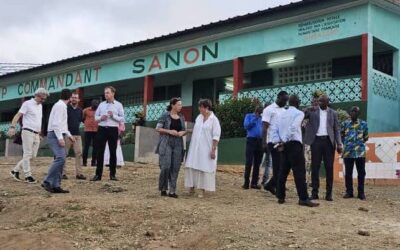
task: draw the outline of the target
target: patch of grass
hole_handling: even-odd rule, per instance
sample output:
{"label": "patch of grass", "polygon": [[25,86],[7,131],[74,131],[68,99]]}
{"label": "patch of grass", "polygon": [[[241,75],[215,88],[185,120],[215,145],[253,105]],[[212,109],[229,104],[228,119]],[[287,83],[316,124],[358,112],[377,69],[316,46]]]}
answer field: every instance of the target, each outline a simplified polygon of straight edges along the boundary
{"label": "patch of grass", "polygon": [[59,221],[60,223],[60,227],[63,229],[76,229],[80,224],[81,218],[77,217],[78,216],[75,216],[71,217],[67,217],[63,218]]}
{"label": "patch of grass", "polygon": [[109,231],[104,228],[100,227],[95,227],[93,232],[96,234],[102,234],[100,235],[105,234]]}
{"label": "patch of grass", "polygon": [[36,219],[35,222],[38,223],[47,221],[47,218],[45,217],[40,217]]}
{"label": "patch of grass", "polygon": [[83,209],[83,207],[78,204],[71,204],[67,206],[66,205],[65,210],[72,211],[79,211]]}
{"label": "patch of grass", "polygon": [[8,197],[8,198],[19,197],[28,195],[28,193],[24,192],[12,191],[8,191],[2,190],[4,191],[0,191],[1,196]]}

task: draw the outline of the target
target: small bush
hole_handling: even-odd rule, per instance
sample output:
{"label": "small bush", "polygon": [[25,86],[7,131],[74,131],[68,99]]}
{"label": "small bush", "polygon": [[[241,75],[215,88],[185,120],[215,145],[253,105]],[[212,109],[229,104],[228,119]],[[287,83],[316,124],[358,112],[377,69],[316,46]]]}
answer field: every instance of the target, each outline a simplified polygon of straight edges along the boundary
{"label": "small bush", "polygon": [[346,111],[342,109],[337,109],[336,111],[338,115],[338,119],[340,124],[341,124],[350,117],[350,116],[347,111]]}

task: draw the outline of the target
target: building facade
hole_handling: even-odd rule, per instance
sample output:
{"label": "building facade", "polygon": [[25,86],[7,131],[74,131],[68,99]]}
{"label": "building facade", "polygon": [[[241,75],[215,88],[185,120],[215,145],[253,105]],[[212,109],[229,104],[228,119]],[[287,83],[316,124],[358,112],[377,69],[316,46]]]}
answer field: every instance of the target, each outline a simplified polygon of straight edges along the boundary
{"label": "building facade", "polygon": [[[18,109],[22,98],[31,96],[38,87],[44,87],[54,94],[65,88],[78,89],[85,106],[94,98],[101,98],[104,86],[111,85],[117,88],[117,98],[124,104],[128,122],[132,122],[135,113],[143,111],[148,121],[155,121],[165,109],[170,98],[178,96],[182,97],[184,107],[183,111],[188,120],[193,120],[198,113],[197,104],[199,98],[209,98],[215,102],[222,102],[230,97],[257,97],[263,102],[273,102],[278,92],[282,90],[300,95],[303,105],[309,105],[314,90],[322,90],[330,96],[334,108],[346,108],[358,104],[363,112],[363,118],[368,121],[371,134],[392,133],[400,131],[400,27],[400,3],[395,0],[306,0],[221,21],[160,37],[79,56],[21,71],[0,76],[0,130],[6,130],[12,117]],[[57,95],[52,94],[44,112],[49,112],[51,104],[56,101]],[[400,157],[400,153],[396,151],[396,163]]]}

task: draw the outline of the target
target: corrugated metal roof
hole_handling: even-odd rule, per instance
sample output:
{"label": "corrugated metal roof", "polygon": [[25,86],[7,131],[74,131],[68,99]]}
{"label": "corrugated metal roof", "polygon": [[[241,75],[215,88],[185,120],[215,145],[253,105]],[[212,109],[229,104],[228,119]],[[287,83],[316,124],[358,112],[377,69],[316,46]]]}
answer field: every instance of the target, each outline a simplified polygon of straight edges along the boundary
{"label": "corrugated metal roof", "polygon": [[31,68],[40,66],[42,64],[26,63],[0,63],[0,76],[12,73],[17,72]]}
{"label": "corrugated metal roof", "polygon": [[286,5],[281,5],[263,10],[260,10],[255,12],[237,16],[223,20],[212,22],[208,24],[195,27],[156,37],[131,43],[110,48],[76,56],[60,60],[54,62],[31,68],[19,71],[1,75],[0,78],[7,77],[15,75],[22,73],[32,72],[37,70],[44,69],[60,65],[64,63],[71,62],[75,60],[89,58],[87,57],[95,56],[129,48],[133,48],[158,42],[169,39],[175,38],[180,36],[194,33],[216,27],[220,27],[225,25],[229,25],[243,21],[263,16],[298,8],[304,7],[319,2],[328,1],[330,0],[303,0],[296,2],[292,2]]}

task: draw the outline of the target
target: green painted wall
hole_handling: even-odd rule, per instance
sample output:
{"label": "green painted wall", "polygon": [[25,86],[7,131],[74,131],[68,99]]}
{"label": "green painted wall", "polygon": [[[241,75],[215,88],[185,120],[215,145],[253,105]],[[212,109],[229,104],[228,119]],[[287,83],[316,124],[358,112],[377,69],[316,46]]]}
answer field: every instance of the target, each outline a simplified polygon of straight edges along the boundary
{"label": "green painted wall", "polygon": [[[395,86],[395,90],[397,93],[397,99],[393,100],[377,95],[374,91],[374,82],[372,64],[373,42],[372,37],[375,37],[395,48],[396,52],[400,47],[400,16],[374,5],[370,5],[369,8],[369,56],[368,94],[368,118],[369,128],[371,132],[389,132],[400,131],[400,88],[399,80],[400,76],[399,55],[398,51],[394,55],[395,67],[395,73],[394,77],[397,78],[397,83]],[[390,85],[383,84],[375,87],[375,88],[388,94],[394,90],[387,87]]]}
{"label": "green painted wall", "polygon": [[228,164],[239,165],[244,165],[245,159],[245,152],[246,138],[230,138],[228,139],[222,139],[219,144],[218,149],[218,164],[225,164],[230,165]]}
{"label": "green painted wall", "polygon": [[[120,146],[122,147],[122,148],[124,159],[124,161],[134,161],[134,144],[128,144]],[[38,157],[52,157],[53,155],[50,149],[49,149],[47,145],[44,147],[39,149],[38,153]],[[92,149],[91,147],[88,154],[90,158],[91,157]],[[70,156],[74,156],[72,150]],[[1,149],[0,151],[1,153]]]}

